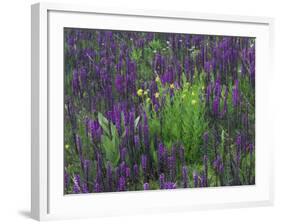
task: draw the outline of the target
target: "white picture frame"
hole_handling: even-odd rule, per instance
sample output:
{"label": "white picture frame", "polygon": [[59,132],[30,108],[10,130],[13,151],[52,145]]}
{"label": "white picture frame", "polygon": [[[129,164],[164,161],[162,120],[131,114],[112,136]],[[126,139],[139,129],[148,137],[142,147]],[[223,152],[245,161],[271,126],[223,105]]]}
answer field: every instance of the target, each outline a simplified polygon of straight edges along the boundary
{"label": "white picture frame", "polygon": [[[273,204],[273,159],[272,144],[270,138],[270,108],[267,104],[267,93],[270,88],[270,81],[273,75],[272,70],[273,28],[274,20],[270,18],[209,14],[185,12],[177,12],[146,10],[107,9],[99,9],[92,6],[86,6],[43,3],[38,3],[31,6],[32,48],[32,124],[31,175],[32,179],[31,188],[31,213],[33,218],[39,220],[92,217],[161,212],[172,212],[196,209],[208,209],[230,207],[242,207],[268,205]],[[63,196],[63,168],[62,121],[63,115],[62,111],[63,87],[62,82],[63,78],[62,67],[63,46],[62,27],[105,28],[125,30],[164,31],[188,33],[195,33],[225,35],[255,36],[257,40],[256,57],[256,135],[256,185],[252,186],[229,187],[167,191],[109,193]]]}

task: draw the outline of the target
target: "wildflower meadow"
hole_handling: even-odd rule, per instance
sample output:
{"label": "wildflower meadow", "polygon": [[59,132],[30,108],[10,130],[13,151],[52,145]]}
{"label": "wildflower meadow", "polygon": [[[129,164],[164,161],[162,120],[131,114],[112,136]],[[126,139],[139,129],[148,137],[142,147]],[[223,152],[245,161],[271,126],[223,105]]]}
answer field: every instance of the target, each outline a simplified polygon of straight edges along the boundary
{"label": "wildflower meadow", "polygon": [[255,184],[255,38],[244,37],[128,31],[96,30],[64,27],[64,193],[69,194],[167,189],[215,187]]}

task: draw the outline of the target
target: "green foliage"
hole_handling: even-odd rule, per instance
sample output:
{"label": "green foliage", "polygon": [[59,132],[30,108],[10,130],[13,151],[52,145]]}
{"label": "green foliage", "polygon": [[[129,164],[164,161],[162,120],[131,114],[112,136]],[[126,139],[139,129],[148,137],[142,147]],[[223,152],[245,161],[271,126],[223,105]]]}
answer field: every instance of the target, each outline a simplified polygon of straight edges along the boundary
{"label": "green foliage", "polygon": [[159,137],[167,147],[171,147],[176,142],[182,143],[185,147],[186,155],[188,161],[201,159],[202,153],[202,136],[208,125],[208,123],[205,118],[204,109],[204,104],[201,99],[203,87],[203,83],[199,78],[195,80],[194,84],[191,86],[183,77],[183,89],[176,89],[173,84],[162,85],[161,83],[158,84],[159,92],[159,98],[161,98],[164,103],[160,107],[159,113],[154,110],[149,110],[151,104],[146,102],[145,108],[150,116],[149,123],[150,133]]}
{"label": "green foliage", "polygon": [[111,161],[114,165],[117,165],[119,160],[119,144],[120,142],[117,130],[114,124],[110,122],[100,113],[98,113],[98,120],[103,130],[102,140],[101,142],[101,146],[105,153],[105,156],[107,161]]}

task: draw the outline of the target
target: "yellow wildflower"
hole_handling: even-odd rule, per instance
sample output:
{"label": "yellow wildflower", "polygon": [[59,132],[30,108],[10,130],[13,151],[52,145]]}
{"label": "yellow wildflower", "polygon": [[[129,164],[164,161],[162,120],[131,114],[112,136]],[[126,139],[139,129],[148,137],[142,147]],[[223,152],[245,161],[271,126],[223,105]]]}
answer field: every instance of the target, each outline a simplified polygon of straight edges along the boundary
{"label": "yellow wildflower", "polygon": [[65,149],[69,149],[70,146],[67,144],[65,145]]}
{"label": "yellow wildflower", "polygon": [[139,96],[142,96],[143,94],[143,90],[141,89],[140,88],[137,92],[138,97]]}
{"label": "yellow wildflower", "polygon": [[170,84],[170,88],[173,89],[174,89],[174,84],[172,84],[174,83]]}
{"label": "yellow wildflower", "polygon": [[154,94],[155,98],[159,98],[159,93],[157,92]]}
{"label": "yellow wildflower", "polygon": [[160,77],[157,75],[155,79],[156,82],[160,82]]}
{"label": "yellow wildflower", "polygon": [[194,105],[196,104],[196,100],[192,100],[191,102],[193,106]]}
{"label": "yellow wildflower", "polygon": [[148,91],[146,89],[143,94],[146,96],[147,94],[148,96]]}

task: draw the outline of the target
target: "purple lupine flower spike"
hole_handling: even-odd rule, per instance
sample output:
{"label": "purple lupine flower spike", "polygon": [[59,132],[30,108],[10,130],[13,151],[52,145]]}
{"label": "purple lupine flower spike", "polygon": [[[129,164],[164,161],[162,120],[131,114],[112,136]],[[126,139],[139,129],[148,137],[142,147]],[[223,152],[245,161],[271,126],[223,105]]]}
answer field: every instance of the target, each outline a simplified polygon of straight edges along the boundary
{"label": "purple lupine flower spike", "polygon": [[76,194],[81,192],[80,181],[80,176],[78,175],[74,175],[73,180],[73,193],[77,193]]}
{"label": "purple lupine flower spike", "polygon": [[84,180],[81,184],[82,192],[83,193],[89,193],[88,187],[86,182],[85,184]]}
{"label": "purple lupine flower spike", "polygon": [[125,191],[126,187],[125,184],[126,186],[126,182],[125,177],[121,176],[119,179],[118,186],[118,191]]}
{"label": "purple lupine flower spike", "polygon": [[134,141],[135,147],[137,150],[140,150],[140,139],[138,135],[135,135],[134,137]]}
{"label": "purple lupine flower spike", "polygon": [[164,189],[165,187],[165,176],[163,172],[161,175],[160,173],[159,180],[160,189]]}
{"label": "purple lupine flower spike", "polygon": [[131,174],[131,171],[129,167],[126,167],[125,174],[126,178],[130,178]]}
{"label": "purple lupine flower spike", "polygon": [[141,165],[144,173],[145,171],[146,173],[147,163],[147,156],[146,155],[142,155],[141,160]]}
{"label": "purple lupine flower spike", "polygon": [[100,184],[96,181],[94,184],[94,189],[93,189],[95,193],[101,192]]}
{"label": "purple lupine flower spike", "polygon": [[213,165],[214,169],[217,174],[221,174],[223,172],[224,168],[223,162],[221,156],[219,155],[218,154],[215,160],[214,159]]}
{"label": "purple lupine flower spike", "polygon": [[213,102],[213,114],[216,116],[220,115],[219,114],[220,98],[219,96],[218,96],[216,96]]}
{"label": "purple lupine flower spike", "polygon": [[198,180],[198,175],[196,171],[194,171],[193,174],[194,183],[194,187],[198,187],[199,186],[198,183],[199,183]]}
{"label": "purple lupine flower spike", "polygon": [[165,182],[165,189],[176,189],[177,187],[176,183],[170,182]]}

